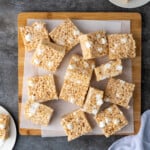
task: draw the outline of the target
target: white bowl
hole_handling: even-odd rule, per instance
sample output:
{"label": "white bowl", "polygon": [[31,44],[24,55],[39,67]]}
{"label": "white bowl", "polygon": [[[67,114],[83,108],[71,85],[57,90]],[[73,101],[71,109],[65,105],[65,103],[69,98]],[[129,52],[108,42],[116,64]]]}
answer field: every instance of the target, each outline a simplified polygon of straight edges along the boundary
{"label": "white bowl", "polygon": [[15,144],[16,140],[17,133],[16,130],[16,126],[14,121],[11,115],[10,114],[4,107],[0,106],[0,113],[8,114],[10,117],[10,134],[8,139],[3,142],[0,143],[0,150],[12,150]]}
{"label": "white bowl", "polygon": [[149,1],[150,3],[150,0],[130,0],[128,1],[130,2],[126,3],[121,2],[124,0],[109,0],[110,2],[117,6],[124,8],[134,8],[142,6],[148,3]]}

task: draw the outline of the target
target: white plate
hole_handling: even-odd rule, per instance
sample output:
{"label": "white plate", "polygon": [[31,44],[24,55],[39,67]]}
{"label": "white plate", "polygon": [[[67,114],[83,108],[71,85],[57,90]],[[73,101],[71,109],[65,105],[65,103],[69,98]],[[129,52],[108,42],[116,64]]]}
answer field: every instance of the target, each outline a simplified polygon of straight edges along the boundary
{"label": "white plate", "polygon": [[134,8],[142,6],[148,3],[149,1],[150,3],[150,0],[130,0],[128,1],[130,2],[126,3],[121,2],[124,0],[108,0],[115,5],[120,6],[118,7],[129,8]]}
{"label": "white plate", "polygon": [[16,130],[16,126],[14,121],[11,115],[10,114],[4,107],[0,106],[0,113],[9,114],[10,118],[10,134],[9,138],[2,143],[1,142],[0,149],[1,150],[12,150],[15,144],[16,140],[16,133],[17,135]]}

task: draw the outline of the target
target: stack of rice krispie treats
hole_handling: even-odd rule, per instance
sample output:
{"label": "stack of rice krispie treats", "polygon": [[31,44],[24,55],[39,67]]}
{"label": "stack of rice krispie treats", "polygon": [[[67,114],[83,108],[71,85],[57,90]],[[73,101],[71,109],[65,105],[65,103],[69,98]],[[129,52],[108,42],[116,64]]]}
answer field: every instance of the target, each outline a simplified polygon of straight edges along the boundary
{"label": "stack of rice krispie treats", "polygon": [[[47,126],[50,122],[54,111],[54,109],[44,103],[48,101],[61,99],[65,102],[69,102],[80,107],[79,109],[64,115],[60,121],[61,124],[67,136],[69,141],[73,140],[87,133],[91,132],[93,128],[88,120],[87,114],[91,114],[90,118],[93,117],[105,136],[108,137],[114,134],[123,128],[128,124],[128,120],[122,111],[122,107],[129,110],[131,100],[135,86],[133,83],[129,83],[121,79],[115,78],[123,73],[124,69],[123,62],[122,64],[123,59],[131,59],[136,57],[136,45],[132,34],[108,34],[104,31],[99,31],[83,34],[70,19],[66,19],[64,22],[57,26],[49,33],[46,27],[46,24],[42,22],[34,22],[31,26],[21,27],[20,29],[25,49],[28,52],[33,51],[33,56],[31,62],[35,67],[39,67],[47,70],[50,74],[42,75],[38,75],[30,77],[27,82],[28,90],[28,98],[24,107],[24,113],[26,118],[35,124]],[[65,73],[63,84],[60,93],[57,93],[54,74],[60,66],[65,56],[78,44],[80,44],[82,56],[74,53],[71,57]],[[94,74],[98,83],[105,79],[107,83],[105,90],[91,86]],[[108,61],[98,66],[96,65],[95,60],[96,58],[100,59],[103,57],[107,57]],[[104,110],[103,106],[106,102],[110,104]]]}
{"label": "stack of rice krispie treats", "polygon": [[0,143],[1,143],[6,140],[9,136],[10,121],[10,116],[6,114],[0,114]]}

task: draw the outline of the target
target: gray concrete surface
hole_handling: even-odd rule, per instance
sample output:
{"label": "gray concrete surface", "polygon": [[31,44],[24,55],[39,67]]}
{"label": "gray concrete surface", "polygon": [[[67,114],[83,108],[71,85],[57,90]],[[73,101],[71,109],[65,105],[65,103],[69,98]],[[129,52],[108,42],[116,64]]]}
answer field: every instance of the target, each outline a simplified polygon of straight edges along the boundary
{"label": "gray concrete surface", "polygon": [[[18,121],[18,111],[17,102],[18,98],[17,91],[18,93],[17,63],[18,54],[17,51],[17,13],[24,11],[106,11],[104,12],[113,11],[123,11],[138,12],[142,14],[143,21],[142,22],[143,29],[142,36],[143,36],[142,41],[142,74],[142,112],[150,108],[150,55],[150,2],[148,5],[135,9],[125,9],[117,7],[110,3],[106,0],[49,0],[23,0],[25,1],[17,0],[0,0],[0,104],[8,109],[15,119],[17,125]],[[14,149],[17,150],[105,150],[115,141],[122,136],[113,136],[107,139],[102,136],[85,136],[78,139],[72,142],[68,143],[66,142],[66,138],[62,137],[54,138],[45,138],[29,136],[18,136],[17,141]]]}

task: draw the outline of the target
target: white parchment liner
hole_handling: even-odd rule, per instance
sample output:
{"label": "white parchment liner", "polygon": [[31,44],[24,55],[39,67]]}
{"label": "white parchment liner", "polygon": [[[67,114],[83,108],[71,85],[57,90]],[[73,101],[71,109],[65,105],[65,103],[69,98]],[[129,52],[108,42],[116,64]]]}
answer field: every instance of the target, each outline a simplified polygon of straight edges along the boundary
{"label": "white parchment liner", "polygon": [[[61,125],[60,124],[60,120],[63,115],[72,111],[80,107],[77,106],[60,100],[57,101],[50,101],[44,104],[51,106],[55,111],[50,124],[46,127],[42,126],[42,127],[31,123],[31,122],[25,119],[24,114],[24,110],[23,105],[21,111],[20,128],[35,129],[41,129],[42,131],[42,137],[47,137],[64,136],[65,134]],[[106,21],[90,20],[73,20],[73,21],[81,31],[81,32],[86,33],[93,32],[99,30],[105,30],[108,34],[111,33],[130,33],[130,21],[126,20],[119,21],[119,20]],[[25,52],[24,67],[23,89],[22,90],[22,104],[27,100],[27,78],[36,75],[41,75],[50,73],[46,71],[33,66],[31,63],[31,59],[33,54],[33,52]],[[64,76],[68,62],[72,54],[75,53],[82,55],[80,45],[77,45],[70,53],[66,55],[61,64],[59,68],[55,73],[54,76],[55,76],[55,80],[58,92],[59,93],[62,86]],[[127,126],[117,133],[126,133],[126,134],[135,132],[134,131],[134,125],[133,120],[134,122],[133,113],[133,101],[132,99],[130,104],[131,106],[129,110],[128,110],[121,108],[123,111],[129,122],[128,126]],[[128,82],[132,82],[132,65],[130,60],[124,60],[123,63],[124,67],[123,74],[117,77],[119,78],[128,81]],[[38,21],[42,21],[46,22],[48,30],[50,31],[56,26],[60,24],[64,20],[56,20],[52,19],[48,20],[28,19],[26,24],[31,25],[33,22]],[[91,85],[100,89],[104,90],[107,82],[107,80],[102,81],[98,82],[95,81],[95,75],[93,74]],[[88,115],[88,117],[94,129],[91,133],[88,134],[92,135],[97,135],[101,134],[101,130],[100,129],[90,115]],[[108,61],[107,57],[103,58],[99,58],[95,59],[96,61],[96,65],[100,65],[101,64]]]}

